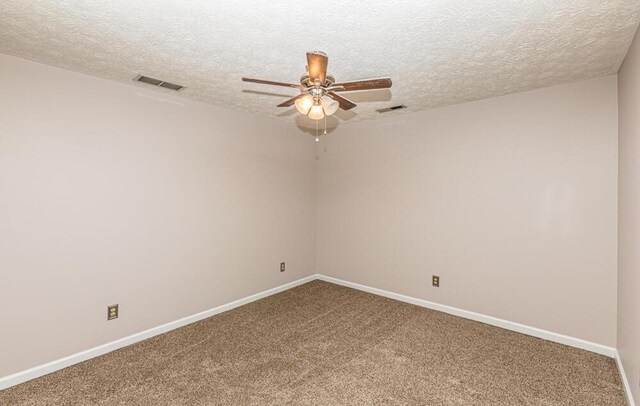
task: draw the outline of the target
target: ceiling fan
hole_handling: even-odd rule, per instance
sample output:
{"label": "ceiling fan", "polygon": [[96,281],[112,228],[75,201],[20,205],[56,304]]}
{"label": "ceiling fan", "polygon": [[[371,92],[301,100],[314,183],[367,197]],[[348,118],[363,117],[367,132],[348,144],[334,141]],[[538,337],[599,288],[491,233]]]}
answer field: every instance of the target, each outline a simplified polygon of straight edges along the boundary
{"label": "ceiling fan", "polygon": [[243,77],[242,81],[300,89],[300,94],[278,105],[278,107],[289,107],[294,105],[299,112],[314,120],[320,120],[326,116],[334,114],[338,109],[349,110],[357,105],[337,93],[346,92],[389,88],[393,85],[390,78],[371,79],[347,82],[336,82],[335,78],[327,74],[328,56],[321,51],[307,52],[307,73],[301,77],[300,84],[280,82]]}

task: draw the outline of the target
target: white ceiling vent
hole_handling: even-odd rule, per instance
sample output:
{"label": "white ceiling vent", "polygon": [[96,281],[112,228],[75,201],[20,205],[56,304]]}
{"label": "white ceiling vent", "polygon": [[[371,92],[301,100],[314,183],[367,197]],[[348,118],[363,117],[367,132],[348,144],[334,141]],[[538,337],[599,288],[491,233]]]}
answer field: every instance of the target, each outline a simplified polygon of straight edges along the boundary
{"label": "white ceiling vent", "polygon": [[384,113],[396,110],[404,109],[408,107],[404,105],[398,105],[394,106],[385,108],[377,109],[376,111],[380,113]]}
{"label": "white ceiling vent", "polygon": [[184,86],[165,81],[142,75],[139,75],[134,78],[134,80],[152,85],[169,89],[177,91],[184,89]]}

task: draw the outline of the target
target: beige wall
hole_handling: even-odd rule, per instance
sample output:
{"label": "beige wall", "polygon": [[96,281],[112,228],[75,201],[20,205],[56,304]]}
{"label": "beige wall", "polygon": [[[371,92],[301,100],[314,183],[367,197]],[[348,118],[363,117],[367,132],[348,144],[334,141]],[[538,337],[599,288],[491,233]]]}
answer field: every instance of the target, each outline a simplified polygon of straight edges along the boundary
{"label": "beige wall", "polygon": [[636,403],[640,402],[640,233],[640,39],[638,33],[618,75],[619,105],[619,173],[618,264],[618,316],[617,347]]}
{"label": "beige wall", "polygon": [[[115,83],[6,56],[0,55],[0,308],[0,376],[4,376],[315,273],[315,142],[308,136],[290,131],[290,126],[275,120],[222,109],[135,86]],[[106,305],[120,303],[121,317],[115,321],[106,322]],[[279,273],[279,261],[287,260],[287,272]]]}
{"label": "beige wall", "polygon": [[[379,120],[345,125],[317,145],[318,162],[314,160],[316,143],[286,123],[210,106],[139,87],[120,84],[0,55],[0,306],[8,310],[1,318],[0,377],[19,371],[318,272],[329,275],[609,345],[615,346],[616,310],[617,110],[615,76]],[[105,321],[106,304],[120,303],[122,315],[117,321]],[[430,288],[430,274],[441,275],[441,288]],[[279,260],[287,260],[287,273],[278,273]]]}
{"label": "beige wall", "polygon": [[[323,274],[560,333],[614,347],[616,342],[617,105],[616,76],[608,77],[374,121],[343,126],[320,143],[318,167],[318,272]],[[441,275],[441,288],[430,287],[431,274]]]}

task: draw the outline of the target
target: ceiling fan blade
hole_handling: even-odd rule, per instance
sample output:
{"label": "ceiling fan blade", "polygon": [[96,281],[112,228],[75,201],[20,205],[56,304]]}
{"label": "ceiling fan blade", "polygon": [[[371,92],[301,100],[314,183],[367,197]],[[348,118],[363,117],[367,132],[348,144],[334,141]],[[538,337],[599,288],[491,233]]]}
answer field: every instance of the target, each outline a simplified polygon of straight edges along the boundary
{"label": "ceiling fan blade", "polygon": [[347,82],[335,83],[330,87],[338,87],[343,89],[336,89],[333,91],[354,91],[365,90],[380,89],[389,88],[392,86],[392,82],[390,78],[380,78],[378,79],[370,79],[357,81]]}
{"label": "ceiling fan blade", "polygon": [[250,78],[242,77],[242,81],[262,84],[273,85],[277,86],[290,87],[299,89],[303,89],[305,88],[301,85],[292,83],[288,83],[266,80]]}
{"label": "ceiling fan blade", "polygon": [[290,98],[292,94],[277,93],[273,92],[259,91],[244,89],[243,88],[242,93],[249,94],[264,96],[272,96],[286,98]]}
{"label": "ceiling fan blade", "polygon": [[339,103],[340,108],[343,110],[349,110],[357,106],[356,105],[356,104],[345,98],[337,94],[332,92],[328,92],[327,95]]}
{"label": "ceiling fan blade", "polygon": [[288,107],[292,106],[295,102],[297,100],[307,95],[305,94],[301,94],[294,97],[283,102],[276,107]]}
{"label": "ceiling fan blade", "polygon": [[307,61],[309,77],[312,84],[316,78],[320,80],[320,84],[325,84],[328,62],[328,58],[326,54],[318,51],[312,52],[307,52]]}

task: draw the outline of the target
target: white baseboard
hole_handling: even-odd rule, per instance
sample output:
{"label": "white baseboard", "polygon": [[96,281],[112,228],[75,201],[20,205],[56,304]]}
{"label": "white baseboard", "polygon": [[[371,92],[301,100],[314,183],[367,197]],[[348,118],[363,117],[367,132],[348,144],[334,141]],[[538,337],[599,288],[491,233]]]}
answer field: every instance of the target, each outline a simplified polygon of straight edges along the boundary
{"label": "white baseboard", "polygon": [[617,350],[615,352],[615,358],[620,377],[623,385],[628,403],[629,406],[635,406],[635,404],[629,383],[619,354]]}
{"label": "white baseboard", "polygon": [[0,378],[0,390],[5,389],[90,359],[198,321],[289,289],[317,279],[423,307],[443,312],[536,337],[616,358],[629,400],[630,406],[635,406],[631,397],[628,383],[615,348],[610,347],[528,326],[444,305],[367,286],[319,274],[315,274],[211,309],[122,338],[33,368]]}
{"label": "white baseboard", "polygon": [[495,326],[558,343],[582,349],[603,355],[613,358],[616,353],[615,348],[564,335],[517,323],[473,312],[444,305],[371,287],[323,275],[317,275],[318,279],[328,282],[359,290],[408,303],[427,308],[443,312]]}
{"label": "white baseboard", "polygon": [[252,302],[292,288],[316,279],[317,275],[312,275],[226,304],[187,317],[158,326],[87,350],[20,372],[0,378],[0,390],[2,390],[56,371],[144,340],[152,337],[187,325]]}

